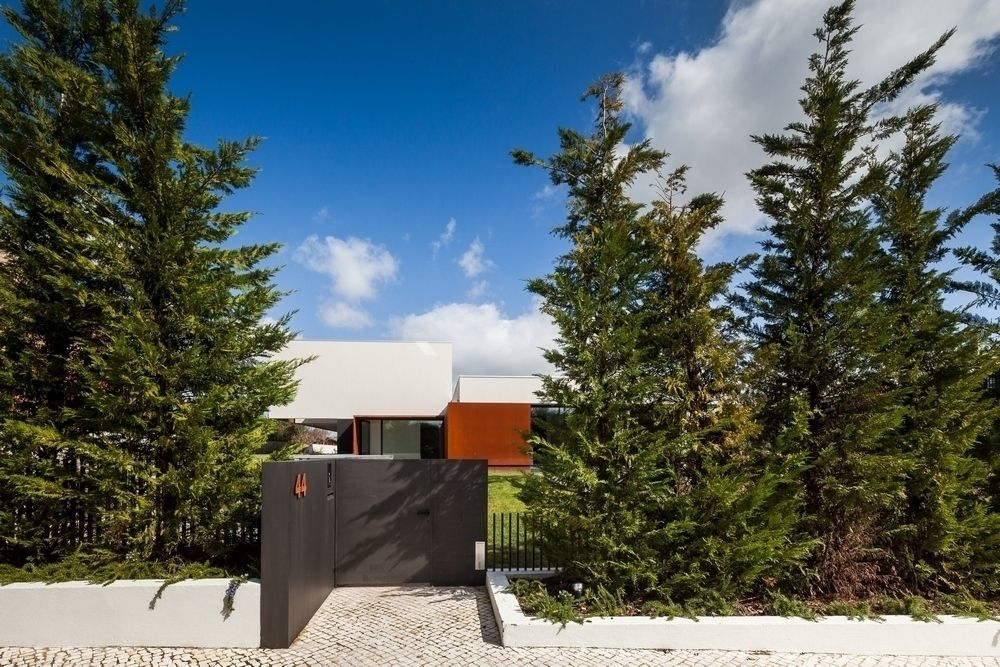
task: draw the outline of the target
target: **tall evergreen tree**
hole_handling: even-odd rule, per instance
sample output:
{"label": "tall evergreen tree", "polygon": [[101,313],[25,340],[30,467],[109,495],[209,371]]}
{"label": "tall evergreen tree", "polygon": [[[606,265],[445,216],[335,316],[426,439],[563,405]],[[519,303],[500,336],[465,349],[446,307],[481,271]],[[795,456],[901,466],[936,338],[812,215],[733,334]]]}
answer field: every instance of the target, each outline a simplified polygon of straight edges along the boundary
{"label": "tall evergreen tree", "polygon": [[[65,349],[68,362],[39,387],[26,389],[16,377],[25,360],[14,356],[15,383],[7,390],[24,409],[4,417],[12,463],[31,463],[32,485],[12,465],[2,470],[0,480],[14,487],[27,512],[38,502],[53,500],[61,523],[70,526],[84,545],[151,559],[227,557],[222,537],[227,526],[255,515],[259,474],[252,455],[267,435],[266,408],[291,400],[293,363],[267,360],[290,339],[286,318],[267,325],[260,320],[281,296],[271,283],[275,271],[262,265],[278,249],[274,244],[235,246],[228,241],[250,215],[218,211],[225,195],[250,183],[254,172],[242,163],[257,141],[220,142],[216,149],[203,149],[182,139],[189,100],[172,95],[167,86],[179,59],[164,54],[165,38],[183,3],[171,0],[161,11],[142,11],[137,0],[47,2],[28,0],[23,13],[7,12],[24,41],[3,63],[2,109],[6,117],[0,140],[11,188],[10,203],[4,206],[0,237],[17,270],[10,284],[27,323],[52,306],[31,294],[35,284],[52,284],[60,302],[89,309],[89,327],[77,327]],[[54,142],[50,133],[61,104],[77,108],[77,145]],[[40,346],[45,337],[17,328],[5,333],[4,354]],[[69,539],[21,554],[52,559],[64,552]],[[83,54],[75,60],[49,37],[66,33]],[[48,230],[32,244],[21,240],[34,229]],[[5,543],[25,542],[2,525]],[[22,78],[34,80],[41,96],[19,84]],[[67,326],[67,311],[50,317],[56,325]],[[40,516],[16,525],[45,525]],[[26,404],[48,400],[45,411]]]}
{"label": "tall evergreen tree", "polygon": [[730,608],[734,601],[762,592],[763,582],[781,580],[806,556],[807,544],[793,541],[797,506],[795,495],[784,493],[795,470],[765,471],[755,451],[756,424],[744,390],[741,362],[745,354],[745,341],[734,331],[734,316],[726,302],[732,277],[752,261],[751,257],[706,266],[696,250],[705,233],[721,223],[722,198],[703,194],[684,202],[686,166],[661,179],[658,197],[653,201],[651,214],[642,220],[641,230],[650,270],[643,296],[643,338],[639,344],[645,357],[644,373],[655,379],[647,425],[664,439],[664,455],[649,506],[653,531],[650,535],[660,559],[658,594],[665,599],[684,602],[689,608],[715,612]]}
{"label": "tall evergreen tree", "polygon": [[542,297],[542,310],[551,316],[559,329],[558,348],[544,352],[558,374],[543,377],[545,399],[565,408],[565,425],[532,437],[534,459],[542,474],[529,477],[521,494],[535,520],[542,526],[546,552],[566,565],[566,574],[615,592],[638,593],[708,611],[718,611],[792,565],[802,550],[788,539],[795,515],[788,503],[773,502],[780,477],[758,474],[748,438],[755,430],[741,401],[737,367],[741,347],[724,329],[731,313],[719,303],[738,264],[704,267],[694,248],[704,233],[719,223],[720,198],[704,195],[682,204],[684,167],[663,180],[662,198],[647,210],[629,198],[629,187],[640,174],[655,174],[666,157],[645,142],[623,145],[630,126],[620,119],[622,76],[602,78],[585,96],[599,101],[595,131],[589,136],[560,129],[561,152],[546,160],[515,150],[516,162],[544,167],[555,184],[569,186],[568,221],[553,232],[572,244],[549,276],[531,281],[528,289]]}
{"label": "tall evergreen tree", "polygon": [[[1000,322],[995,313],[1000,306],[1000,165],[990,165],[999,187],[985,195],[964,213],[968,219],[983,214],[997,219],[991,224],[994,234],[989,250],[973,247],[958,248],[955,253],[961,262],[982,274],[983,280],[960,281],[956,287],[974,295],[973,306],[979,308],[984,313],[976,319],[976,324],[985,327],[993,336],[993,344],[997,343],[998,326]],[[989,488],[993,512],[1000,513],[1000,420],[996,421],[990,431],[981,438],[976,448],[976,453],[986,464],[991,471]],[[988,382],[988,393],[994,401],[1000,401],[1000,372],[992,376]]]}
{"label": "tall evergreen tree", "polygon": [[[986,281],[965,281],[960,283],[959,287],[971,293],[975,298],[975,305],[994,310],[1000,309],[1000,219],[990,225],[994,231],[994,237],[989,251],[973,247],[964,247],[956,250],[956,255],[962,263],[973,268],[987,279]],[[984,215],[1000,217],[1000,164],[989,165],[998,183],[998,187],[985,195],[967,210],[966,216]]]}
{"label": "tall evergreen tree", "polygon": [[542,298],[542,311],[552,317],[559,331],[558,347],[544,352],[558,374],[542,377],[545,399],[566,409],[566,424],[547,441],[534,440],[534,461],[544,474],[530,477],[523,493],[537,522],[546,527],[546,551],[564,563],[569,574],[615,590],[646,588],[655,584],[656,557],[646,536],[648,495],[660,468],[662,441],[639,420],[638,410],[648,409],[652,379],[643,374],[641,309],[644,268],[638,231],[642,206],[629,199],[627,190],[638,176],[659,168],[664,156],[645,141],[622,148],[629,126],[620,118],[622,75],[610,75],[588,89],[583,99],[595,99],[598,106],[595,131],[588,136],[570,129],[559,130],[561,152],[544,161],[521,149],[513,152],[516,163],[544,167],[554,184],[569,186],[568,220],[552,232],[572,244],[548,277],[530,280],[528,289]]}
{"label": "tall evergreen tree", "polygon": [[828,9],[816,34],[822,49],[811,57],[800,105],[805,119],[788,125],[784,134],[753,137],[774,161],[749,173],[761,211],[770,219],[763,255],[741,301],[752,324],[749,333],[756,347],[754,372],[763,403],[761,408],[762,442],[776,462],[801,459],[805,466],[800,488],[804,506],[803,533],[821,540],[812,560],[813,592],[849,595],[862,594],[880,585],[885,554],[879,550],[878,534],[884,522],[897,512],[904,489],[904,466],[887,446],[887,437],[900,423],[903,411],[891,381],[898,375],[899,357],[890,344],[894,320],[879,298],[885,289],[885,263],[866,207],[881,183],[878,172],[868,168],[877,138],[897,124],[874,122],[873,107],[891,101],[926,68],[949,35],[945,35],[934,46],[867,90],[847,77],[848,47],[856,30],[851,21],[852,0]]}
{"label": "tall evergreen tree", "polygon": [[92,186],[108,176],[91,148],[104,131],[96,104],[101,84],[100,67],[93,58],[102,31],[92,2],[25,2],[22,13],[6,7],[3,15],[22,39],[0,58],[0,162],[8,181],[0,214],[0,252],[6,257],[0,280],[7,297],[0,301],[0,349],[9,372],[0,378],[0,455],[0,465],[6,469],[0,476],[0,550],[8,561],[39,558],[72,542],[82,529],[77,519],[95,499],[78,477],[84,455],[71,442],[79,432],[69,413],[80,406],[86,393],[81,374],[92,361],[85,349],[99,334],[105,303],[89,296],[109,290],[101,240],[108,219],[93,213],[91,200],[83,195],[80,184]]}
{"label": "tall evergreen tree", "polygon": [[885,269],[888,282],[884,302],[896,318],[891,344],[900,355],[898,378],[905,418],[892,436],[893,447],[906,466],[906,506],[896,526],[886,526],[881,535],[896,572],[908,589],[926,593],[964,591],[980,595],[996,590],[1000,571],[1000,514],[992,513],[984,491],[989,470],[982,460],[973,455],[976,442],[999,416],[994,402],[984,395],[986,380],[997,371],[997,353],[982,326],[966,326],[962,314],[944,307],[945,296],[951,287],[953,271],[938,268],[949,252],[946,244],[966,225],[974,211],[959,211],[945,218],[942,210],[926,207],[926,195],[946,167],[945,156],[958,137],[943,135],[934,120],[935,106],[916,107],[906,118],[904,147],[889,158],[886,188],[874,197],[874,209],[889,259]]}

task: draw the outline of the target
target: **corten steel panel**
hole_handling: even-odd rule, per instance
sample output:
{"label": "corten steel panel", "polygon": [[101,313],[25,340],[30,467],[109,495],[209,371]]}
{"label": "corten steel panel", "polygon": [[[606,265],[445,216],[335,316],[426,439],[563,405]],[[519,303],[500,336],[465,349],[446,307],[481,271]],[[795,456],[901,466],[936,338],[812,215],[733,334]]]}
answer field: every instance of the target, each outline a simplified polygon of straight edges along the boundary
{"label": "corten steel panel", "polygon": [[531,406],[527,404],[493,403],[468,403],[452,402],[447,405],[446,420],[446,455],[448,459],[487,459],[490,466],[531,466],[531,459],[527,452],[524,436],[531,428]]}
{"label": "corten steel panel", "polygon": [[[287,648],[326,598],[334,585],[334,571],[335,535],[334,531],[335,497],[333,493],[334,461],[329,459],[310,461],[268,462],[263,464],[261,568],[261,645],[268,648]],[[295,491],[297,475],[304,475],[307,488],[305,495],[297,496]]]}
{"label": "corten steel panel", "polygon": [[484,571],[475,569],[475,542],[486,540],[486,461],[406,460],[355,459],[338,461],[336,466],[337,508],[337,586],[425,583],[440,585],[482,584]]}

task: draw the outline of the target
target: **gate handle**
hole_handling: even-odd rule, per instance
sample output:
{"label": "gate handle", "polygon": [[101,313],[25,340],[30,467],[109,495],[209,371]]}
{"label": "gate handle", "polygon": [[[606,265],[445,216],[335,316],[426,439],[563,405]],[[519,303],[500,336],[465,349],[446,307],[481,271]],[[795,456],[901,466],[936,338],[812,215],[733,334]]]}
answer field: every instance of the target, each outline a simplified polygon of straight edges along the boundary
{"label": "gate handle", "polygon": [[419,516],[429,516],[431,510],[427,509],[421,509],[415,513]]}

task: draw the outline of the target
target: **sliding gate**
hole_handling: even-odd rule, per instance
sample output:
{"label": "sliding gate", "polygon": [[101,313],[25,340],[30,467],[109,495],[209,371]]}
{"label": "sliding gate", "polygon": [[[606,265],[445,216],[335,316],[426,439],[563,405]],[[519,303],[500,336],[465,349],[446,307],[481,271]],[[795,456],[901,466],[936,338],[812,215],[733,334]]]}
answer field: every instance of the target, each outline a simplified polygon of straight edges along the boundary
{"label": "sliding gate", "polygon": [[486,461],[418,460],[367,461],[363,459],[337,461],[335,485],[337,490],[335,579],[338,586],[383,585],[422,583],[437,585],[482,585],[484,581],[487,502]]}

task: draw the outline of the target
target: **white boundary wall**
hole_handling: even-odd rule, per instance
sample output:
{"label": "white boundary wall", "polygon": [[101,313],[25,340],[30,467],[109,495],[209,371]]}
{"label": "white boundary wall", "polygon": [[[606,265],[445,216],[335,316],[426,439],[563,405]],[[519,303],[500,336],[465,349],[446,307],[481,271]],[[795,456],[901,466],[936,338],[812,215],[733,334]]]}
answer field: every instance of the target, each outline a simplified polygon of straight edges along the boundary
{"label": "white boundary wall", "polygon": [[495,403],[536,404],[541,402],[537,395],[542,388],[542,383],[540,378],[533,376],[489,376],[463,375],[458,378],[452,398],[455,402],[474,403]]}
{"label": "white boundary wall", "polygon": [[268,417],[311,421],[350,419],[356,416],[437,416],[443,412],[451,396],[452,343],[430,342],[383,341],[370,342],[294,340],[274,358],[278,359],[317,358],[297,369],[295,376],[299,384],[295,399],[289,405],[272,407],[268,412]]}
{"label": "white boundary wall", "polygon": [[883,621],[851,620],[842,616],[830,616],[817,621],[780,617],[700,617],[696,620],[637,617],[611,617],[593,618],[582,624],[570,622],[564,627],[544,620],[526,617],[515,596],[507,591],[508,579],[504,573],[487,573],[487,586],[504,646],[634,648],[657,649],[760,651],[870,655],[983,656],[1000,656],[1000,622],[945,616],[940,617],[940,623],[917,621],[908,616],[885,616]]}
{"label": "white boundary wall", "polygon": [[0,587],[0,646],[151,646],[174,647],[236,647],[255,648],[260,646],[260,584],[254,581],[241,583],[235,593],[232,613],[225,619],[222,613],[224,599],[230,579],[202,579],[183,581],[167,586],[152,610],[149,605],[162,584],[162,580],[121,580],[105,585],[83,582],[45,583],[15,583]]}

